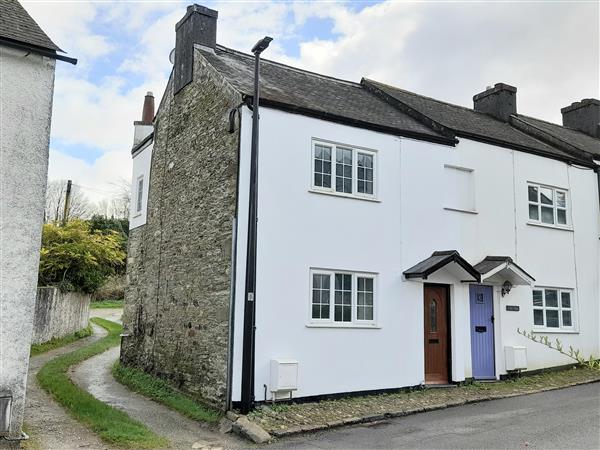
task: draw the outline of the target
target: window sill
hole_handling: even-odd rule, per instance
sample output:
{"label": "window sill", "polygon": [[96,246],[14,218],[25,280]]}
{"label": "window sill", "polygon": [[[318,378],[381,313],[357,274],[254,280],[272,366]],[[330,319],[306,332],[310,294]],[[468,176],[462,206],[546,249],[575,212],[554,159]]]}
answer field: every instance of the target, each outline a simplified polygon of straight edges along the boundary
{"label": "window sill", "polygon": [[315,194],[320,194],[332,196],[336,197],[347,198],[366,201],[378,203],[382,201],[374,197],[366,197],[353,194],[338,193],[338,192],[320,190],[318,189],[312,188],[307,191]]}
{"label": "window sill", "polygon": [[136,218],[141,217],[142,214],[143,213],[140,212],[136,213],[136,214],[132,216],[132,218]]}
{"label": "window sill", "polygon": [[527,225],[558,230],[572,232],[574,231],[572,227],[566,226],[560,226],[548,224],[541,223],[529,221],[528,220]]}
{"label": "window sill", "polygon": [[535,328],[531,331],[536,334],[578,334],[581,333],[577,330],[560,329],[548,328]]}
{"label": "window sill", "polygon": [[478,212],[474,210],[470,210],[457,208],[449,207],[445,207],[442,209],[449,211],[459,212],[464,213],[476,215],[478,214]]}
{"label": "window sill", "polygon": [[381,327],[376,324],[369,324],[351,323],[345,324],[347,323],[330,323],[332,322],[324,323],[316,323],[310,322],[305,325],[308,328],[338,328],[361,329],[381,329]]}

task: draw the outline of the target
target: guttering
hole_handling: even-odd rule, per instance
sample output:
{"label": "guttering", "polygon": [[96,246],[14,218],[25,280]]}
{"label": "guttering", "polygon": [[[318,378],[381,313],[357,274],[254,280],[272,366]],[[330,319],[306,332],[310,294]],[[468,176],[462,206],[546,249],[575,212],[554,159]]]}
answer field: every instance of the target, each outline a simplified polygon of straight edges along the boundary
{"label": "guttering", "polygon": [[[261,106],[268,107],[291,113],[298,114],[341,124],[355,127],[413,139],[451,146],[455,146],[458,142],[456,139],[443,136],[438,136],[422,133],[405,130],[389,126],[375,124],[338,115],[277,101],[263,98],[260,101]],[[252,95],[246,97],[252,99]]]}
{"label": "guttering", "polygon": [[254,79],[254,90],[252,114],[252,131],[249,194],[248,232],[247,243],[246,270],[243,340],[241,401],[241,410],[243,414],[248,413],[254,405],[255,331],[255,320],[256,304],[255,300],[256,288],[257,218],[258,190],[259,115],[260,83],[260,55],[268,46],[273,39],[265,36],[251,49],[255,56]]}
{"label": "guttering", "polygon": [[236,182],[236,198],[235,213],[232,226],[233,230],[232,243],[231,271],[230,282],[230,310],[229,319],[227,373],[226,396],[226,410],[232,409],[233,376],[235,324],[236,291],[237,277],[237,254],[239,215],[240,187],[240,169],[241,147],[241,118],[240,109],[243,104],[243,102],[230,111],[229,118],[229,133],[235,132],[235,113],[237,113],[239,120],[238,135],[237,162],[238,172]]}
{"label": "guttering", "polygon": [[77,64],[77,59],[58,54],[56,51],[28,44],[22,42],[16,41],[6,38],[0,37],[0,45],[4,45],[4,46],[22,50],[37,54],[54,59],[63,61],[75,65]]}
{"label": "guttering", "polygon": [[136,145],[132,148],[131,153],[133,155],[134,155],[146,145],[149,141],[153,140],[154,136],[154,131],[153,131]]}

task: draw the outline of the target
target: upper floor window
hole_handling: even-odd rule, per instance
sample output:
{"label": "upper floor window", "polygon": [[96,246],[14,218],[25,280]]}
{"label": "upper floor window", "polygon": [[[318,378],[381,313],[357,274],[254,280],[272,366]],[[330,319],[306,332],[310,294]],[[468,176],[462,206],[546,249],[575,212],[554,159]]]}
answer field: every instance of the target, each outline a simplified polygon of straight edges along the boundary
{"label": "upper floor window", "polygon": [[316,323],[331,323],[351,325],[373,324],[375,319],[375,275],[340,271],[311,270],[311,322]]}
{"label": "upper floor window", "polygon": [[568,227],[567,198],[567,191],[563,189],[528,183],[528,197],[529,221],[550,225]]}
{"label": "upper floor window", "polygon": [[140,213],[142,210],[143,202],[143,198],[144,180],[143,176],[140,176],[137,181],[136,203],[136,213]]}
{"label": "upper floor window", "polygon": [[317,190],[351,196],[375,198],[376,160],[376,153],[372,151],[343,145],[320,142],[313,142],[312,157],[312,187]]}
{"label": "upper floor window", "polygon": [[552,288],[537,288],[532,290],[533,296],[533,318],[534,326],[537,327],[552,329],[565,329],[569,330],[574,328],[574,316],[573,293],[571,290]]}

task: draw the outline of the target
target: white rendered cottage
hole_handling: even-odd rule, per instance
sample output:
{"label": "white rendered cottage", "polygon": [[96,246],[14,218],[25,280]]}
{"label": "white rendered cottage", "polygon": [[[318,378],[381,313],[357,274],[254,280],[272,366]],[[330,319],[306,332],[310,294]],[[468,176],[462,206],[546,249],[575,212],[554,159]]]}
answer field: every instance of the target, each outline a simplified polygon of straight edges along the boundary
{"label": "white rendered cottage", "polygon": [[365,79],[356,84],[264,60],[260,64],[260,127],[257,188],[256,290],[246,288],[254,57],[215,44],[217,12],[194,4],[178,25],[174,70],[155,119],[153,135],[134,149],[134,198],[139,198],[140,211],[133,209],[125,322],[128,333],[123,342],[121,360],[167,378],[188,392],[223,408],[239,404],[246,410],[255,402],[461,382],[467,379],[498,379],[512,370],[528,371],[571,363],[570,359],[521,337],[516,329],[535,330],[595,356],[599,354],[599,208],[598,179],[600,102],[590,99],[563,109],[564,127],[517,114],[515,88],[501,83],[474,97],[474,109],[453,105]]}
{"label": "white rendered cottage", "polygon": [[22,427],[28,365],[34,314],[42,225],[44,216],[50,130],[56,59],[73,63],[77,61],[60,54],[61,50],[56,46],[16,0],[1,0],[0,5],[0,83],[1,120],[0,141],[0,246],[1,250],[0,291],[0,443],[22,439]]}

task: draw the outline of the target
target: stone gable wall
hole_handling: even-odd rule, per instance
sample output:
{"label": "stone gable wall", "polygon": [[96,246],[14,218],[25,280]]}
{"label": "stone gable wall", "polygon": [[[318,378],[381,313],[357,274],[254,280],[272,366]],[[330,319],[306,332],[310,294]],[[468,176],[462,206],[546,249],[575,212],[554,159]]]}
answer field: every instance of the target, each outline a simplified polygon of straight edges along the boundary
{"label": "stone gable wall", "polygon": [[236,208],[239,132],[228,133],[229,111],[241,103],[241,96],[195,51],[194,81],[173,97],[171,80],[157,116],[149,188],[147,224],[133,230],[130,235],[127,273],[128,281],[124,316],[125,332],[130,335],[123,338],[121,360],[124,364],[138,367],[167,380],[183,391],[220,409],[226,407],[232,230]]}

